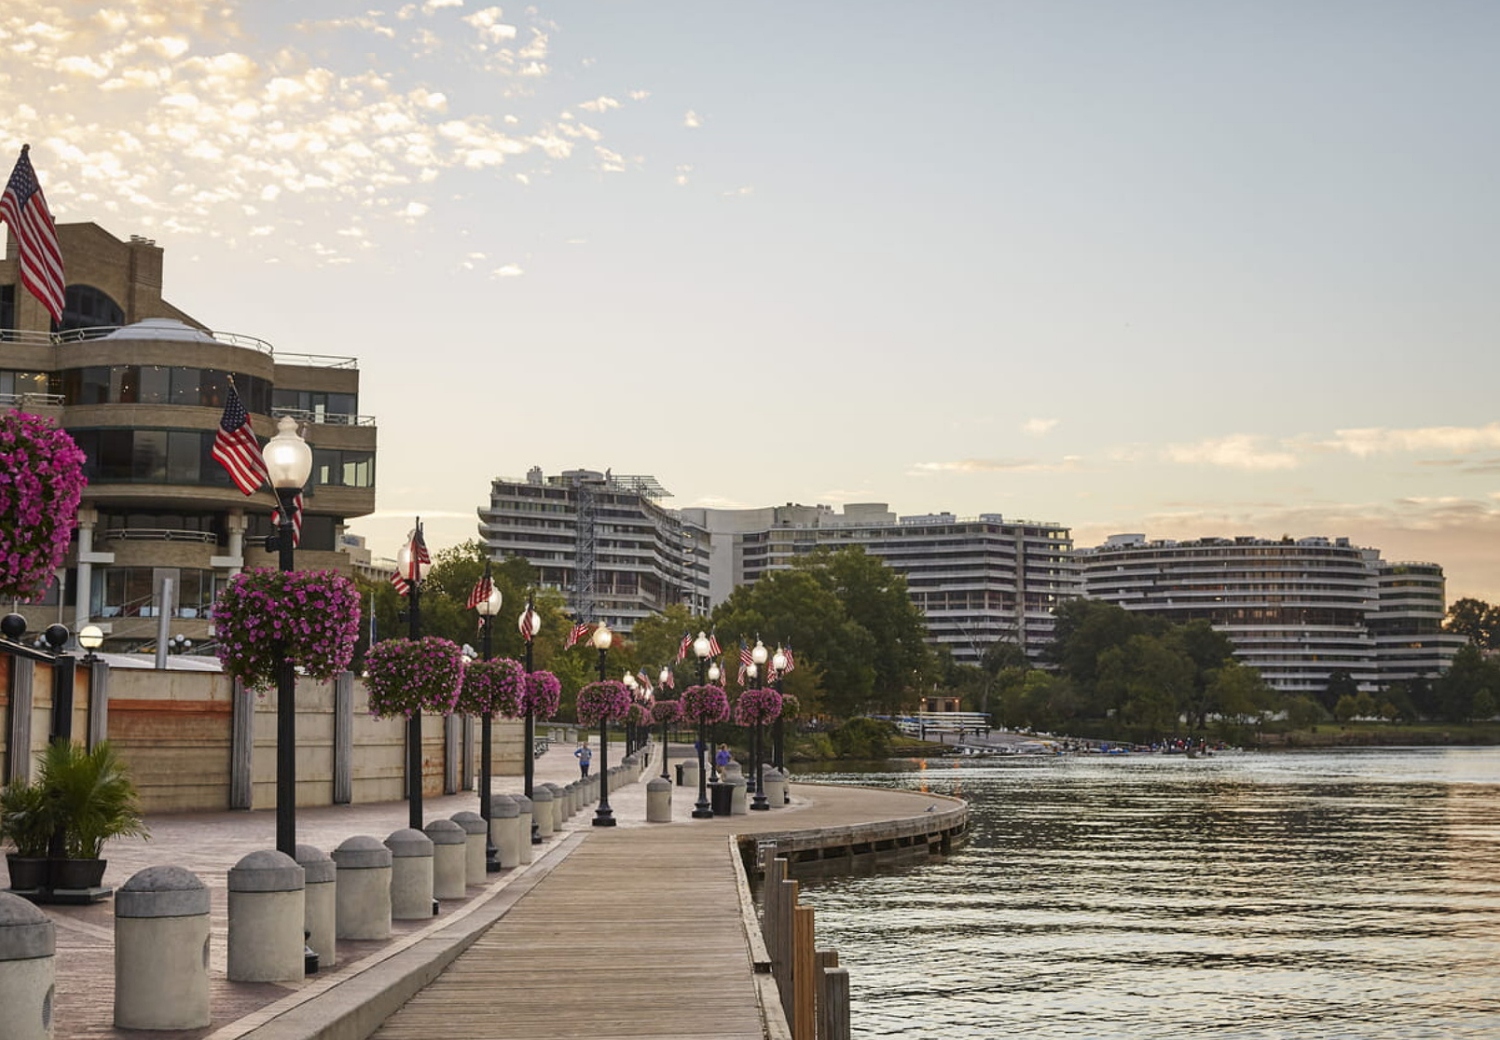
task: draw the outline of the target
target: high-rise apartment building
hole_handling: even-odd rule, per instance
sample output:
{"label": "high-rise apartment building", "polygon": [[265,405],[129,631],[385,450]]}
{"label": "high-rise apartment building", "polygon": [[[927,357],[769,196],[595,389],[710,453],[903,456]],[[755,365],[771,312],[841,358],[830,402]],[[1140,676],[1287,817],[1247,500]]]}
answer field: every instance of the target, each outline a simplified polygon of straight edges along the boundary
{"label": "high-rise apartment building", "polygon": [[263,549],[275,500],[269,488],[245,497],[209,455],[231,377],[259,437],[270,438],[280,414],[299,418],[314,460],[297,555],[298,567],[350,569],[337,544],[346,520],[374,511],[376,431],[373,419],[359,414],[359,372],[354,358],[287,354],[251,337],[211,330],[162,299],[163,250],[145,238],[121,241],[93,223],[59,225],[57,230],[68,278],[65,314],[58,332],[40,304],[20,287],[15,240],[0,263],[0,407],[16,407],[57,420],[86,453],[86,479],[75,544],[59,577],[42,601],[20,608],[32,630],[60,621],[76,631],[91,622],[105,631],[107,649],[129,651],[168,637],[202,646],[211,638],[208,613],[221,583],[244,566],[276,566],[276,555]]}
{"label": "high-rise apartment building", "polygon": [[1234,642],[1238,659],[1257,668],[1269,685],[1285,693],[1311,694],[1324,690],[1333,672],[1346,671],[1366,691],[1414,674],[1434,675],[1445,668],[1460,642],[1437,633],[1444,611],[1441,570],[1434,564],[1385,564],[1377,550],[1352,545],[1347,538],[1260,539],[1251,537],[1209,538],[1187,541],[1147,540],[1143,534],[1113,535],[1103,546],[1079,550],[1076,557],[1084,595],[1179,622],[1205,619]]}
{"label": "high-rise apartment building", "polygon": [[622,634],[629,634],[637,621],[676,603],[700,614],[708,608],[708,561],[702,538],[658,502],[668,494],[652,476],[616,476],[609,471],[571,470],[549,478],[534,466],[525,479],[495,478],[491,484],[489,506],[479,509],[479,531],[493,558],[520,556],[537,567],[540,585],[563,592],[577,618],[603,621]]}
{"label": "high-rise apartment building", "polygon": [[707,533],[711,566],[711,600],[717,604],[738,584],[751,584],[774,570],[789,568],[797,557],[821,548],[860,547],[906,578],[909,595],[926,616],[931,642],[947,647],[958,661],[975,664],[996,641],[1015,642],[1034,658],[1051,639],[1055,623],[1052,612],[1058,603],[1079,593],[1071,561],[1072,544],[1069,529],[1050,522],[1007,520],[997,513],[964,519],[948,513],[899,517],[883,503],[848,504],[840,514],[830,507],[791,505],[748,510],[685,509],[683,521]]}

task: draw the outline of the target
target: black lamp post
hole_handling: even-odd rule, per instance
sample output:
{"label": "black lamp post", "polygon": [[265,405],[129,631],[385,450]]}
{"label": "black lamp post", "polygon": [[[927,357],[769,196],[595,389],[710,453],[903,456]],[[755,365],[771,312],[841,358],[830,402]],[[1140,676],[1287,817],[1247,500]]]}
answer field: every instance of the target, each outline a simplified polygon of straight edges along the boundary
{"label": "black lamp post", "polygon": [[[490,840],[492,765],[492,712],[486,710],[481,717],[481,743],[480,814],[485,823],[487,872],[497,872],[501,869],[497,856],[497,851]],[[492,583],[491,561],[486,560],[482,587],[488,590],[488,596],[477,603],[475,608],[480,617],[482,660],[489,661],[492,656],[492,627],[503,601],[502,591]]]}
{"label": "black lamp post", "polygon": [[[707,779],[707,767],[705,763],[705,754],[707,750],[707,722],[701,719],[698,722],[697,756],[698,760],[698,799],[691,814],[692,818],[703,819],[712,818],[713,814],[706,787]],[[705,685],[711,644],[705,633],[701,631],[691,645],[697,659],[698,675],[698,685]]]}
{"label": "black lamp post", "polygon": [[[670,723],[664,719],[662,726],[662,751],[661,778],[670,779],[668,768],[668,732]],[[659,672],[658,680],[660,687],[664,690],[668,688],[668,684],[672,677],[672,671],[670,665],[664,665]]]}
{"label": "black lamp post", "polygon": [[[267,549],[277,549],[279,571],[288,572],[294,570],[295,508],[312,468],[312,451],[297,432],[295,420],[284,415],[278,422],[278,433],[263,446],[263,457],[269,479],[278,499],[278,521],[276,533],[267,539]],[[295,859],[296,849],[295,821],[296,761],[295,669],[286,655],[284,644],[278,643],[275,652],[275,668],[277,677],[276,850]]]}
{"label": "black lamp post", "polygon": [[[523,775],[523,792],[528,799],[534,795],[534,772],[535,718],[533,709],[528,697],[524,726]],[[533,666],[533,641],[540,628],[540,618],[534,608],[530,592],[528,592],[528,602],[518,620],[518,627],[524,643],[524,665],[529,684]],[[540,844],[542,840],[538,824],[533,817],[531,844]]]}
{"label": "black lamp post", "polygon": [[[622,681],[629,691],[632,704],[640,703],[641,695],[638,680],[628,671],[622,676]],[[633,754],[636,749],[636,734],[634,725],[628,714],[625,721],[626,749],[626,756]]]}
{"label": "black lamp post", "polygon": [[[763,725],[758,718],[754,725],[752,747],[754,796],[750,808],[757,811],[765,811],[770,809],[764,790],[763,760],[764,756],[764,730]],[[770,653],[758,637],[751,653],[752,663],[749,667],[749,675],[752,679],[765,668]]]}
{"label": "black lamp post", "polygon": [[[779,712],[773,724],[772,743],[772,759],[774,768],[782,772],[785,778],[784,751],[783,712]],[[787,658],[783,648],[779,645],[772,657],[771,662],[774,689],[781,694],[787,662]]]}
{"label": "black lamp post", "polygon": [[[595,815],[592,821],[593,826],[609,827],[617,825],[608,801],[609,776],[608,771],[608,717],[600,717],[600,767],[598,773],[600,795]],[[592,645],[598,650],[598,673],[600,682],[606,681],[607,654],[613,637],[606,624],[600,621],[591,638]]]}
{"label": "black lamp post", "polygon": [[[431,565],[422,534],[421,520],[417,518],[416,526],[410,538],[397,553],[397,571],[408,584],[408,638],[414,641],[420,638],[420,587]],[[420,709],[414,709],[410,714],[407,725],[407,753],[406,772],[409,808],[409,828],[416,830],[423,830],[422,726]]]}

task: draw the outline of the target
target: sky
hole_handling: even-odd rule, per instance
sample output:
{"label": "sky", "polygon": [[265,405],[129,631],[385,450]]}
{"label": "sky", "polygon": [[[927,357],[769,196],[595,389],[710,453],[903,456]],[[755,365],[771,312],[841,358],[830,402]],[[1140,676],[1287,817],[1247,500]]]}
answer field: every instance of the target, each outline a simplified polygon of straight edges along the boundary
{"label": "sky", "polygon": [[1392,559],[1442,563],[1450,594],[1500,601],[1500,354],[1500,136],[1495,132],[1500,5],[1488,0],[926,0],[762,0],[752,3],[562,0],[517,6],[446,0],[381,7],[341,0],[72,3],[7,0],[0,20],[0,162],[26,142],[55,217],[155,239],[165,250],[165,297],[212,329],[260,337],[285,353],[357,356],[362,411],[379,424],[377,513],[350,522],[378,556],[392,556],[418,514],[435,549],[474,537],[491,478],[581,468],[656,475],[676,507],[885,502],[900,514],[983,512],[1066,524],[1081,547],[1125,531],[1156,538],[1345,536]]}

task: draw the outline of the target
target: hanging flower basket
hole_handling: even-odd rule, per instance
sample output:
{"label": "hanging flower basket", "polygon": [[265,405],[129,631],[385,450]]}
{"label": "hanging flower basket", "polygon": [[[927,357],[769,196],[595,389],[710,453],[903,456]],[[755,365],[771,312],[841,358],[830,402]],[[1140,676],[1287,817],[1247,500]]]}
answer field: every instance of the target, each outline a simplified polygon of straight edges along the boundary
{"label": "hanging flower basket", "polygon": [[796,695],[784,692],[781,696],[781,706],[780,717],[789,720],[798,717],[800,712],[800,700]]}
{"label": "hanging flower basket", "polygon": [[276,652],[279,646],[293,665],[319,682],[327,682],[348,668],[360,629],[360,595],[350,578],[332,570],[292,571],[252,568],[232,577],[222,591],[211,613],[218,642],[217,654],[227,674],[241,679],[249,689],[270,689],[276,685]]}
{"label": "hanging flower basket", "polygon": [[561,683],[557,676],[549,671],[542,670],[530,673],[526,678],[526,698],[523,708],[523,714],[529,712],[534,719],[543,720],[551,719],[558,711],[561,700]]}
{"label": "hanging flower basket", "polygon": [[630,705],[625,716],[625,721],[631,725],[640,726],[649,726],[653,720],[651,710],[644,703],[636,702]]}
{"label": "hanging flower basket", "polygon": [[497,716],[505,718],[515,718],[524,714],[526,698],[526,673],[520,662],[507,658],[496,658],[488,661],[471,661],[466,665],[455,711],[464,714]]}
{"label": "hanging flower basket", "polygon": [[770,722],[779,716],[782,706],[782,696],[773,689],[767,688],[751,688],[743,691],[735,704],[735,721],[742,726],[754,726]]}
{"label": "hanging flower basket", "polygon": [[585,684],[577,693],[577,716],[580,723],[587,726],[597,725],[603,722],[624,719],[632,705],[629,687],[617,680],[604,680]]}
{"label": "hanging flower basket", "polygon": [[652,707],[652,721],[657,723],[670,725],[681,720],[683,715],[681,702],[677,700],[657,700]]}
{"label": "hanging flower basket", "polygon": [[682,703],[684,717],[696,723],[713,724],[726,720],[730,713],[729,701],[726,693],[721,687],[710,685],[696,685],[687,688],[684,692]]}
{"label": "hanging flower basket", "polygon": [[462,651],[456,643],[440,637],[428,636],[417,640],[393,639],[380,642],[371,647],[366,656],[366,680],[371,714],[378,717],[411,716],[414,712],[423,710],[451,714],[460,692],[464,666]]}
{"label": "hanging flower basket", "polygon": [[0,599],[28,601],[38,598],[47,590],[56,569],[67,553],[85,481],[83,474],[84,454],[69,435],[49,419],[14,410],[0,417]]}

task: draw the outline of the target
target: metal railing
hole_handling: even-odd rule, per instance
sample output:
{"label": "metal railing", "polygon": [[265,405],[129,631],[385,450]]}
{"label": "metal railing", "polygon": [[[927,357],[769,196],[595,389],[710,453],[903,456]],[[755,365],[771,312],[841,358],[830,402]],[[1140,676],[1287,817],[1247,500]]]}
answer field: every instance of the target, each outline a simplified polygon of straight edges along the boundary
{"label": "metal railing", "polygon": [[64,395],[38,392],[23,392],[21,393],[0,393],[0,407],[61,407],[64,403]]}
{"label": "metal railing", "polygon": [[[204,336],[222,344],[256,351],[273,357],[278,364],[325,368],[358,369],[357,358],[350,356],[278,352],[272,344],[258,338],[236,333],[185,326],[185,331],[198,336]],[[70,330],[55,333],[34,330],[0,329],[0,341],[32,345],[58,346],[99,341],[129,326],[100,326]],[[182,339],[184,331],[165,329],[158,335],[151,337],[167,341]]]}
{"label": "metal railing", "polygon": [[375,416],[340,413],[319,412],[302,409],[272,407],[271,414],[273,418],[288,416],[304,423],[316,425],[337,425],[363,427],[376,425]]}
{"label": "metal railing", "polygon": [[109,528],[102,532],[101,539],[105,541],[132,540],[197,542],[204,544],[217,544],[218,536],[212,531],[195,531],[176,529],[142,528]]}

